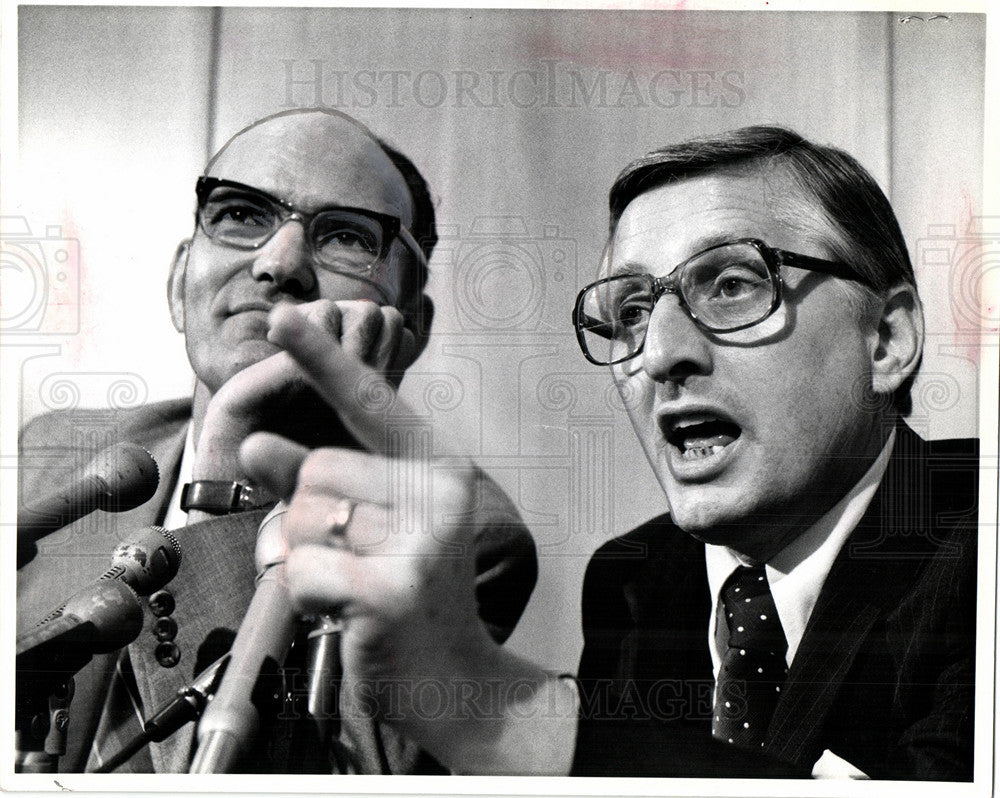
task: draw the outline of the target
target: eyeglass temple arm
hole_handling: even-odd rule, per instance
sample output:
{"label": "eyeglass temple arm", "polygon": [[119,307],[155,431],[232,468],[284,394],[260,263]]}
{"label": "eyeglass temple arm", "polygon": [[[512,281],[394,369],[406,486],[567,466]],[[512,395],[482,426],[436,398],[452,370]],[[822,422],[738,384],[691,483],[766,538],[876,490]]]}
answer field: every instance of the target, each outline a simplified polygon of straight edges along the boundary
{"label": "eyeglass temple arm", "polygon": [[773,250],[778,254],[780,264],[827,274],[843,279],[847,279],[862,283],[866,285],[870,285],[869,281],[845,263],[817,258],[781,250]]}
{"label": "eyeglass temple arm", "polygon": [[403,241],[404,245],[417,257],[423,267],[427,267],[428,263],[425,255],[419,244],[406,227],[400,224],[398,234],[399,238]]}
{"label": "eyeglass temple arm", "polygon": [[605,322],[580,311],[576,321],[576,325],[579,330],[585,330],[606,339],[610,340],[615,336],[615,332],[617,325],[613,322]]}

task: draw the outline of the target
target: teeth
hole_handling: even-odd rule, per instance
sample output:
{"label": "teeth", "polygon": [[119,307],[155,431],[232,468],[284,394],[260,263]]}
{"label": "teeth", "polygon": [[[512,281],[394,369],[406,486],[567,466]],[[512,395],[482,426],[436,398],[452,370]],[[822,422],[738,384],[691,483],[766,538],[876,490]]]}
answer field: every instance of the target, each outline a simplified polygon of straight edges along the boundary
{"label": "teeth", "polygon": [[708,414],[700,414],[687,417],[674,422],[671,427],[674,431],[683,429],[716,420],[716,417]]}
{"label": "teeth", "polygon": [[686,448],[682,453],[682,459],[691,460],[699,459],[722,452],[724,447],[720,445],[712,445],[705,447],[696,447]]}

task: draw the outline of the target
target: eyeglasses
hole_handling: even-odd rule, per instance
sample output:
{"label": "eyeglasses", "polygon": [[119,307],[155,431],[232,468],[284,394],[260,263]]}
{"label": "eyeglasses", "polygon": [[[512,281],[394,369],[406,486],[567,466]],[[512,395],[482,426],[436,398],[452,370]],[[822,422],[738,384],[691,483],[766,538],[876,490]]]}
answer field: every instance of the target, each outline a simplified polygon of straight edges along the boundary
{"label": "eyeglasses", "polygon": [[845,264],[771,248],[760,240],[747,238],[713,246],[697,253],[680,264],[668,276],[656,277],[644,273],[620,274],[602,279],[584,288],[577,297],[573,313],[573,322],[581,349],[588,360],[597,365],[611,365],[630,359],[642,352],[652,311],[657,301],[666,293],[676,294],[681,307],[700,328],[713,333],[733,332],[761,323],[779,308],[782,298],[781,265],[793,266],[867,284],[866,280]]}
{"label": "eyeglasses", "polygon": [[198,226],[213,241],[241,250],[255,250],[266,244],[282,226],[292,219],[298,221],[305,227],[312,254],[318,263],[332,270],[368,279],[374,266],[386,257],[393,240],[398,237],[425,268],[427,260],[415,239],[396,217],[364,209],[344,207],[328,207],[313,213],[299,212],[289,203],[263,191],[239,182],[212,177],[201,176],[196,185]]}

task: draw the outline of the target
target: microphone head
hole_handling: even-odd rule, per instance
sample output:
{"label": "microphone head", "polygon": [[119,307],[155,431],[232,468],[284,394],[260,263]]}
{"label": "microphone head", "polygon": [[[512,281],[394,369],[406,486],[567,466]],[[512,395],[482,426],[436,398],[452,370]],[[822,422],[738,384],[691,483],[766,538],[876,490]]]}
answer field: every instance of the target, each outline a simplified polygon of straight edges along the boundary
{"label": "microphone head", "polygon": [[122,580],[140,595],[146,596],[166,585],[177,574],[181,559],[180,545],[173,534],[159,526],[146,526],[118,545],[112,553],[111,568],[102,578]]}
{"label": "microphone head", "polygon": [[93,625],[94,635],[92,641],[94,653],[108,653],[129,644],[140,634],[143,623],[143,607],[136,593],[126,582],[111,581],[85,588],[67,600],[62,609],[62,616],[74,615]]}
{"label": "microphone head", "polygon": [[103,450],[89,463],[85,471],[85,477],[96,479],[102,486],[100,508],[107,511],[118,512],[130,510],[141,505],[153,497],[159,483],[159,470],[156,462],[150,453],[142,447],[133,443],[120,443]]}

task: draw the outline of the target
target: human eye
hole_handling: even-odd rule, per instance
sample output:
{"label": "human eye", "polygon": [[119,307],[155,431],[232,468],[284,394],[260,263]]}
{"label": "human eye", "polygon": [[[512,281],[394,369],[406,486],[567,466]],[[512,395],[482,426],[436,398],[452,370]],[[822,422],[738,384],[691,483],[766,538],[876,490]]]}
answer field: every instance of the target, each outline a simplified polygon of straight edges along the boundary
{"label": "human eye", "polygon": [[734,301],[749,297],[754,296],[769,282],[767,276],[761,274],[759,270],[745,264],[733,264],[722,269],[712,282],[707,297],[725,301]]}
{"label": "human eye", "polygon": [[370,254],[377,254],[376,242],[373,236],[363,231],[347,226],[342,226],[337,228],[328,230],[323,233],[322,237],[317,240],[317,245],[323,248],[352,249],[361,250]]}
{"label": "human eye", "polygon": [[383,237],[380,225],[375,221],[359,214],[339,211],[331,211],[318,216],[314,225],[314,246],[321,259],[333,266],[366,267],[381,254]]}
{"label": "human eye", "polygon": [[698,304],[731,304],[757,300],[764,294],[770,294],[770,279],[767,267],[756,251],[741,245],[732,245],[711,250],[687,265],[682,279],[684,292],[689,301]]}
{"label": "human eye", "polygon": [[255,234],[272,226],[275,213],[264,203],[257,198],[240,195],[231,195],[218,198],[212,198],[206,205],[204,213],[205,219],[212,228],[228,234]]}
{"label": "human eye", "polygon": [[648,291],[633,290],[618,299],[614,309],[613,316],[616,322],[626,327],[633,327],[645,323],[651,310],[651,297]]}
{"label": "human eye", "polygon": [[595,313],[611,331],[623,332],[643,325],[647,322],[652,306],[652,297],[645,281],[628,276],[623,278],[606,282],[595,287],[592,293]]}

